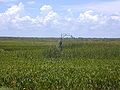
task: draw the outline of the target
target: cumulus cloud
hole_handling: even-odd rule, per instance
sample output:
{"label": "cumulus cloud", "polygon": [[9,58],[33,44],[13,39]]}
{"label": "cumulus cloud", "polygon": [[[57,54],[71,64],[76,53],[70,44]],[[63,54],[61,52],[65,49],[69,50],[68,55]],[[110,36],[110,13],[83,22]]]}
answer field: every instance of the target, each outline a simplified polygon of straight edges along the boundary
{"label": "cumulus cloud", "polygon": [[[54,10],[50,5],[43,5],[40,9],[40,14],[36,17],[24,16],[20,13],[24,10],[24,5],[21,3],[17,4],[19,5],[14,5],[10,8],[5,11],[4,13],[0,13],[0,33],[1,31],[0,35],[4,34],[6,32],[16,32],[12,34],[14,34],[20,36],[24,34],[25,35],[36,36],[40,35],[42,36],[51,35],[51,36],[60,34],[61,33],[70,33],[76,36],[95,37],[104,37],[108,36],[113,37],[118,37],[120,34],[119,27],[120,29],[120,15],[109,15],[109,16],[97,13],[97,12],[92,10],[88,10],[79,14],[78,17],[74,17],[74,16],[71,9],[66,10],[66,11],[68,14],[63,16],[56,12]],[[10,34],[11,36],[11,33]]]}
{"label": "cumulus cloud", "polygon": [[[14,5],[10,8],[5,11],[4,13],[0,13],[0,27],[4,27],[2,28],[8,27],[6,28],[10,29],[8,28],[12,26],[12,21],[15,20],[16,17],[19,17],[20,14],[24,8],[24,5],[21,3],[17,4],[19,5]],[[14,28],[14,25],[13,26]]]}
{"label": "cumulus cloud", "polygon": [[20,2],[18,6],[16,5],[14,5],[5,12],[4,14],[9,15],[17,14],[24,9],[24,5],[21,3]]}
{"label": "cumulus cloud", "polygon": [[42,12],[47,11],[51,11],[52,9],[53,8],[49,5],[45,5],[41,7],[40,10]]}
{"label": "cumulus cloud", "polygon": [[53,12],[53,10],[51,6],[49,5],[45,5],[40,8],[40,13],[45,16],[46,15],[50,12]]}
{"label": "cumulus cloud", "polygon": [[42,22],[44,25],[49,24],[53,22],[53,23],[57,23],[59,16],[56,12],[54,12],[52,7],[49,5],[45,5],[41,7],[40,10],[40,17],[42,21]]}
{"label": "cumulus cloud", "polygon": [[98,21],[98,15],[96,14],[97,15],[92,14],[95,12],[91,10],[87,10],[89,11],[85,11],[85,12],[80,14],[79,19],[79,20],[83,22],[92,21]]}

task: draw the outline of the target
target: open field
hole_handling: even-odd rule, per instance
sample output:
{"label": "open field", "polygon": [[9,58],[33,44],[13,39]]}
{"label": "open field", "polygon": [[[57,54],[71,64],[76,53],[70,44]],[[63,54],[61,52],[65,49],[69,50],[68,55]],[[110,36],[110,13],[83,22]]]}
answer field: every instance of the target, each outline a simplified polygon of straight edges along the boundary
{"label": "open field", "polygon": [[63,49],[61,52],[57,47],[57,43],[58,39],[53,38],[49,39],[43,39],[33,38],[35,39],[27,38],[0,38],[0,90],[49,90],[102,90],[120,90],[120,39],[65,39],[63,42]]}

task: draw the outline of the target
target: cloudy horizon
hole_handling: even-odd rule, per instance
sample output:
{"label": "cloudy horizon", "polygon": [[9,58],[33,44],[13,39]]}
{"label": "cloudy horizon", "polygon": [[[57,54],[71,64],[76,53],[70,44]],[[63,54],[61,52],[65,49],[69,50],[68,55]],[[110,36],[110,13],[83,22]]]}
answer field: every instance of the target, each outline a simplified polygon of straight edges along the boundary
{"label": "cloudy horizon", "polygon": [[89,38],[87,37],[96,38],[120,38],[120,9],[119,11],[120,5],[120,0],[92,0],[94,1],[86,0],[82,1],[78,0],[75,1],[69,0],[64,1],[64,0],[37,0],[31,0],[27,1],[21,0],[0,0],[0,37],[4,36],[11,37],[59,37],[61,33],[69,33],[75,37],[84,37]]}

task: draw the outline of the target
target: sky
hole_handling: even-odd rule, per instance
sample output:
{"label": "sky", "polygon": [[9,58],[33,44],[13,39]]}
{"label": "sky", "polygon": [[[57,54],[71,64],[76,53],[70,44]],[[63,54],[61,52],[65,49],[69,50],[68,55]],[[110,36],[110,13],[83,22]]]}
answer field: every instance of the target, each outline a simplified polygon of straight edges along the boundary
{"label": "sky", "polygon": [[0,0],[0,37],[50,37],[60,37],[61,33],[71,34],[71,35],[75,37],[94,38],[120,38],[120,0]]}

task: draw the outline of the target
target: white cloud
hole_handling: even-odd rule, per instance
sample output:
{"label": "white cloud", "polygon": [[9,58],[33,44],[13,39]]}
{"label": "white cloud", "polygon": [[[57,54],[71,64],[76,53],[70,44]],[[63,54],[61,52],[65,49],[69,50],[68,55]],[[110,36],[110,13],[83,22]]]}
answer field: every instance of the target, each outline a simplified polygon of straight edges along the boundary
{"label": "white cloud", "polygon": [[[33,18],[29,16],[26,15],[26,16],[21,15],[21,13],[24,9],[24,5],[21,3],[17,4],[19,5],[14,5],[10,8],[5,11],[4,13],[0,13],[0,32],[6,31],[11,32],[15,32],[13,31],[20,32],[21,32],[21,34],[17,33],[17,35],[21,35],[26,32],[27,32],[26,35],[33,35],[31,34],[38,35],[44,35],[42,34],[49,35],[57,35],[61,33],[70,33],[76,35],[86,36],[87,38],[87,35],[92,37],[104,37],[109,36],[113,37],[117,36],[117,38],[120,34],[119,27],[120,29],[120,14],[116,15],[107,15],[99,14],[95,11],[91,10],[88,10],[84,12],[80,13],[78,17],[74,17],[74,16],[71,9],[66,10],[67,14],[63,16],[54,11],[52,7],[49,5],[45,5],[40,8],[40,15],[37,15],[39,16]],[[2,35],[1,32],[0,35]]]}
{"label": "white cloud", "polygon": [[110,17],[112,18],[111,19],[115,20],[120,21],[120,16],[114,15]]}
{"label": "white cloud", "polygon": [[88,20],[94,21],[98,21],[98,15],[93,15],[93,11],[91,10],[87,10],[89,11],[85,11],[85,12],[80,14],[79,19],[80,21],[85,22],[90,21]]}
{"label": "white cloud", "polygon": [[53,11],[51,6],[49,5],[45,5],[41,7],[40,10],[41,13],[47,13]]}
{"label": "white cloud", "polygon": [[44,17],[44,23],[54,20],[57,16],[57,13],[53,12],[49,12],[47,16]]}
{"label": "white cloud", "polygon": [[66,11],[71,12],[72,12],[72,9],[70,8]]}
{"label": "white cloud", "polygon": [[14,5],[5,12],[4,14],[9,15],[17,14],[24,9],[24,5],[21,3],[19,3],[17,7],[17,5]]}
{"label": "white cloud", "polygon": [[49,5],[45,5],[41,7],[40,10],[41,18],[44,25],[45,25],[52,22],[57,22],[57,20],[59,16],[56,12],[54,12],[52,7]]}
{"label": "white cloud", "polygon": [[[15,18],[20,16],[20,14],[22,11],[23,9],[24,11],[24,5],[21,3],[17,4],[19,5],[13,5],[11,8],[7,9],[4,13],[0,13],[0,27],[2,27],[5,29],[7,29],[5,28],[4,27],[8,27],[6,28],[8,29],[10,29],[10,27],[15,27],[13,23],[12,22],[14,19],[15,21]],[[0,28],[0,30],[1,30],[1,29]]]}

